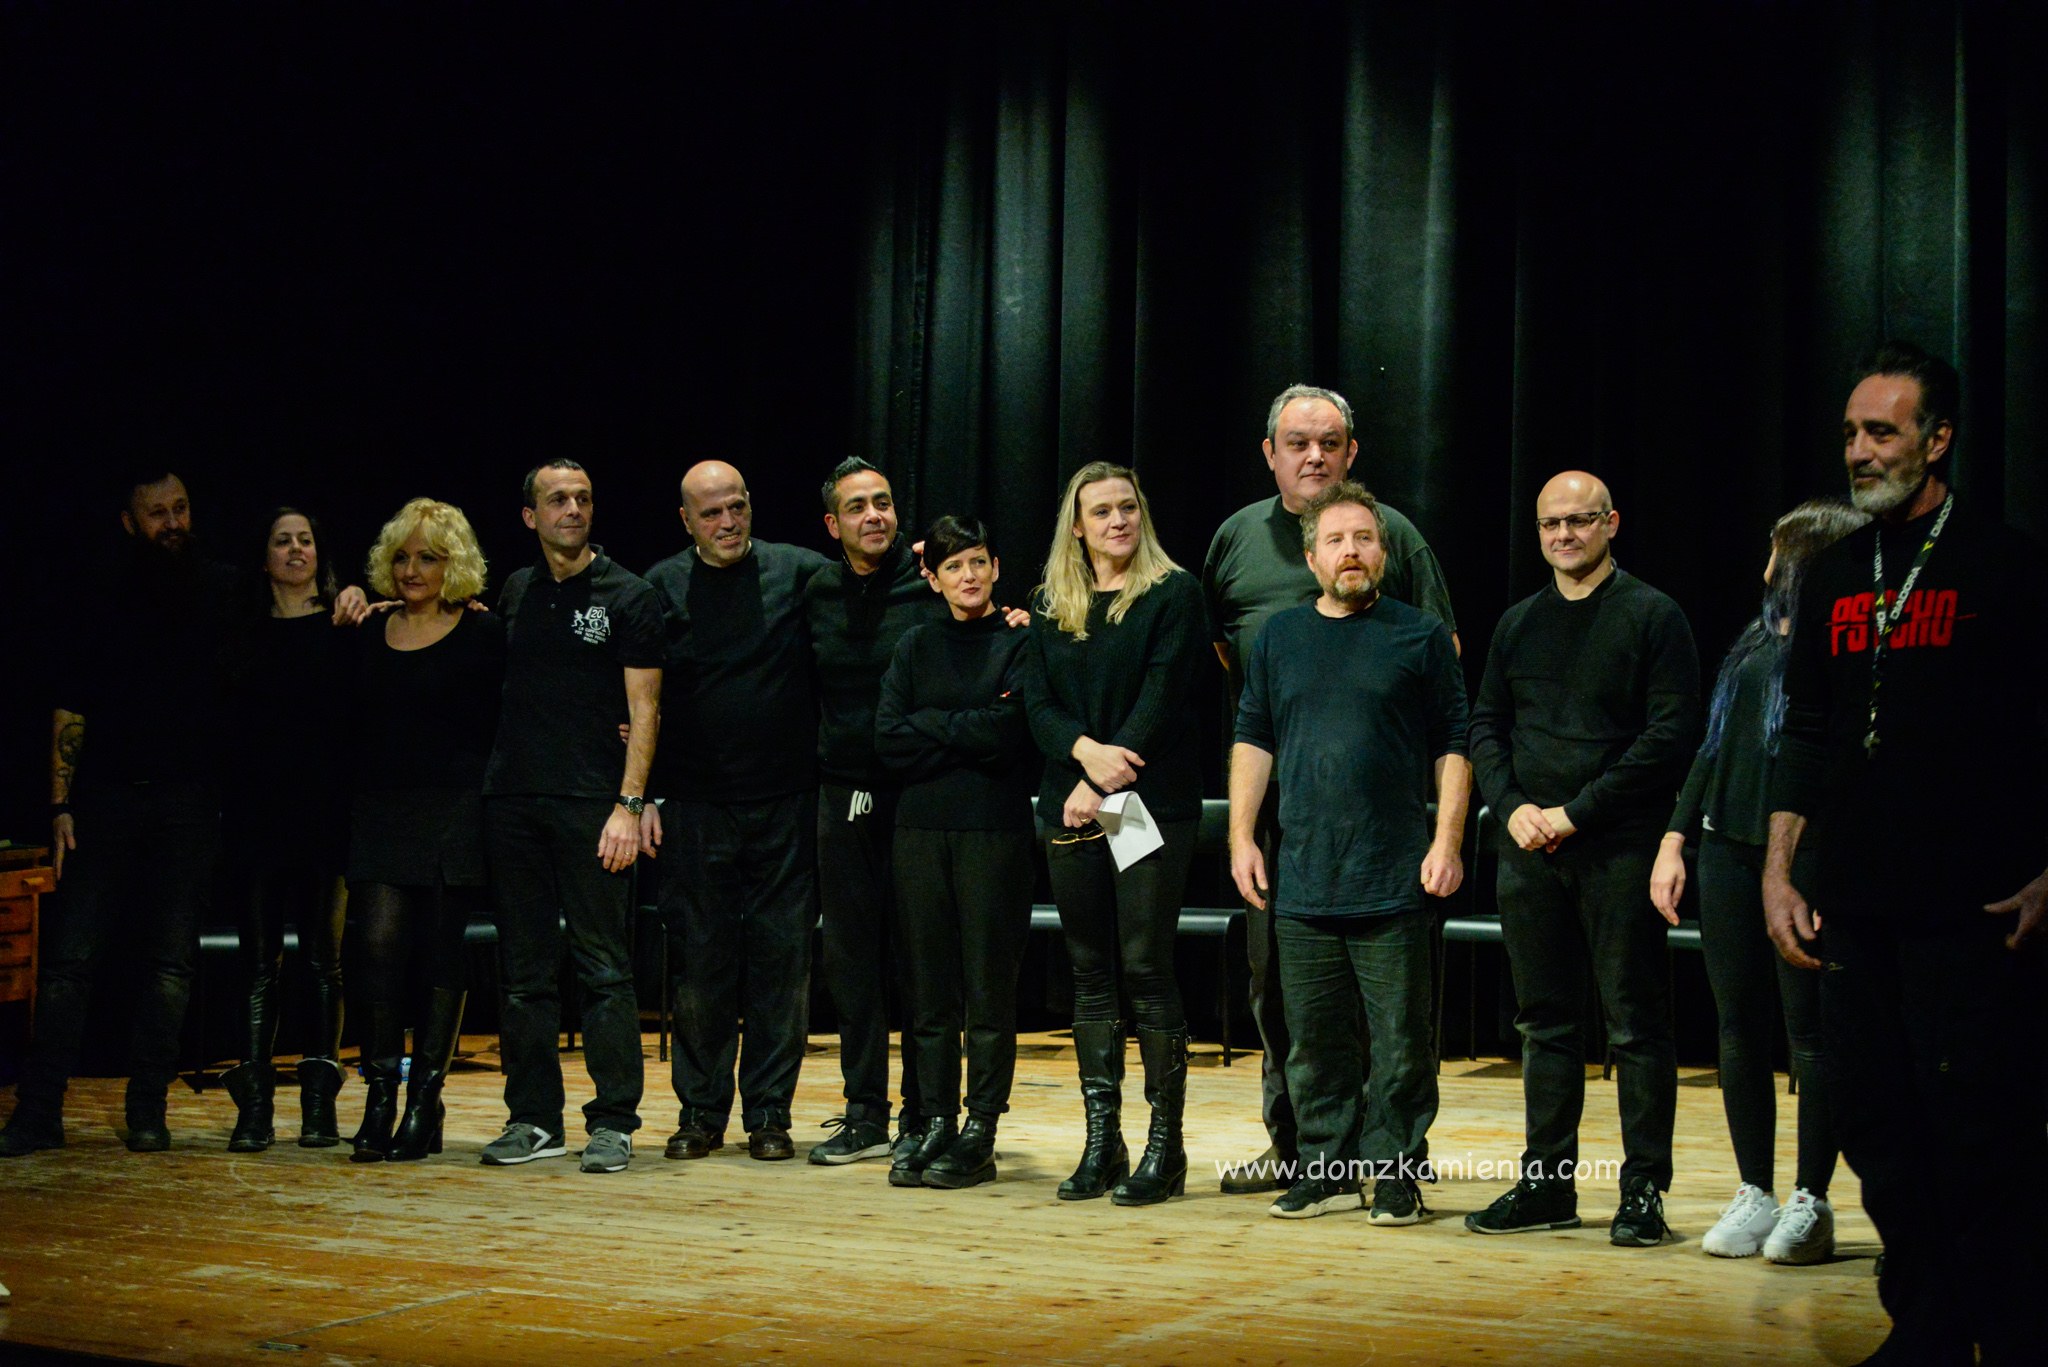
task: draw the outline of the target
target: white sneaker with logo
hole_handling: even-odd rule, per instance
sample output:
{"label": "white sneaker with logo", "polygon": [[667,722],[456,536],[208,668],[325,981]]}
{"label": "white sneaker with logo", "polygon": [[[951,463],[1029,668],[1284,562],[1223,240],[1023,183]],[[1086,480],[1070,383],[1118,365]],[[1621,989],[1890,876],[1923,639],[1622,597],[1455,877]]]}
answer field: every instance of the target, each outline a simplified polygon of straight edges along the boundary
{"label": "white sneaker with logo", "polygon": [[1757,1255],[1774,1229],[1780,1214],[1773,1193],[1743,1182],[1717,1222],[1702,1239],[1701,1249],[1711,1257],[1744,1258]]}
{"label": "white sneaker with logo", "polygon": [[1762,1250],[1765,1261],[1802,1266],[1832,1259],[1834,1251],[1834,1221],[1830,1203],[1800,1187],[1779,1212],[1776,1225],[1765,1242]]}

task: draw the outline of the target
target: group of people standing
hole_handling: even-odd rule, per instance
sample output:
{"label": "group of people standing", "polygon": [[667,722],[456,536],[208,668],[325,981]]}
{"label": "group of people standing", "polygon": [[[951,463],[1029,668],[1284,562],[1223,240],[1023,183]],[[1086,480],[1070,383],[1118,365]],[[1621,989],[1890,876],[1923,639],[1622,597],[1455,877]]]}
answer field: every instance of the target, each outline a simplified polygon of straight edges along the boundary
{"label": "group of people standing", "polygon": [[[39,1032],[0,1156],[61,1145],[61,1097],[83,1033],[90,965],[134,895],[148,964],[127,1098],[128,1147],[167,1148],[164,1102],[221,815],[247,856],[243,937],[253,967],[245,1059],[228,1073],[238,1151],[273,1143],[279,944],[289,918],[311,967],[315,1029],[299,1071],[302,1146],[338,1145],[341,926],[362,946],[366,1098],[354,1159],[418,1159],[440,1148],[443,1087],[464,1011],[463,933],[489,898],[498,933],[507,1127],[480,1155],[498,1167],[566,1154],[558,983],[574,966],[588,1071],[583,1170],[624,1169],[639,1125],[643,1070],[630,959],[628,869],[658,858],[676,1018],[674,1160],[717,1152],[736,1119],[756,1160],[793,1158],[791,1105],[806,1037],[810,934],[822,909],[824,974],[839,1016],[846,1107],[808,1159],[824,1166],[887,1157],[891,1183],[953,1189],[992,1180],[1015,1064],[1016,990],[1040,845],[1070,958],[1085,1139],[1058,1197],[1150,1205],[1184,1192],[1188,1031],[1171,956],[1202,804],[1193,698],[1212,644],[1230,682],[1230,870],[1251,914],[1252,1003],[1263,1040],[1267,1151],[1224,1175],[1225,1192],[1278,1192],[1270,1213],[1292,1219],[1367,1206],[1374,1224],[1419,1222],[1438,1098],[1430,1025],[1432,900],[1459,889],[1474,786],[1501,830],[1498,899],[1523,1043],[1527,1135],[1520,1181],[1464,1224],[1481,1235],[1576,1227],[1586,1001],[1596,997],[1618,1073],[1624,1156],[1613,1244],[1662,1243],[1677,1089],[1663,922],[1676,922],[1693,844],[1739,1191],[1703,1244],[1710,1254],[1812,1263],[1833,1250],[1827,1191],[1840,1145],[1891,1252],[1883,1293],[1906,1345],[1997,1345],[2029,1312],[1982,1290],[2039,1261],[1973,1218],[1967,1289],[1910,1184],[1928,1156],[2042,1156],[2041,1092],[2024,1032],[2040,1004],[2031,941],[2048,898],[2034,807],[1966,805],[1963,768],[1999,753],[2041,759],[2040,627],[2021,613],[2030,546],[1948,493],[1959,384],[1944,362],[1892,344],[1860,371],[1843,428],[1852,499],[1802,504],[1773,529],[1763,605],[1702,702],[1698,653],[1678,605],[1615,564],[1620,514],[1599,478],[1567,470],[1541,488],[1535,522],[1551,581],[1501,618],[1470,705],[1444,575],[1415,524],[1348,478],[1357,448],[1349,405],[1331,390],[1295,385],[1271,403],[1263,449],[1278,490],[1220,528],[1198,578],[1166,555],[1135,471],[1097,461],[1068,480],[1029,606],[1003,607],[999,548],[973,516],[941,516],[911,545],[882,471],[849,458],[820,490],[837,557],[755,539],[745,478],[720,460],[687,471],[679,512],[692,544],[637,578],[592,544],[592,476],[566,458],[529,472],[522,515],[541,551],[483,611],[484,562],[461,510],[418,498],[384,526],[366,567],[379,602],[337,584],[312,517],[280,508],[267,526],[261,587],[198,553],[183,484],[167,471],[134,480],[121,513],[135,556],[120,623],[80,652],[55,719],[55,838],[64,899],[46,932]],[[1799,1165],[1792,1198],[1775,1200],[1771,1044],[1784,1027],[1801,1087]],[[1134,1162],[1121,1125],[1129,1006],[1150,1120]],[[894,1132],[888,1050],[892,996],[906,1012]],[[1107,827],[1144,825],[1155,848],[1126,859]],[[276,801],[280,775],[310,800]]]}

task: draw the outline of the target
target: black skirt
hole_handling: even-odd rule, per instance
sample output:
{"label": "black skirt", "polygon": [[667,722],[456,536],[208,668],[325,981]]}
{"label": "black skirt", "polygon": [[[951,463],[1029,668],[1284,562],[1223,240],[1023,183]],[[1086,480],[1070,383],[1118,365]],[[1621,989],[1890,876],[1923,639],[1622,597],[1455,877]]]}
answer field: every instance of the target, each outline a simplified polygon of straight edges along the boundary
{"label": "black skirt", "polygon": [[474,788],[411,788],[360,792],[353,798],[347,878],[352,883],[377,883],[409,887],[479,887],[486,884],[481,793]]}

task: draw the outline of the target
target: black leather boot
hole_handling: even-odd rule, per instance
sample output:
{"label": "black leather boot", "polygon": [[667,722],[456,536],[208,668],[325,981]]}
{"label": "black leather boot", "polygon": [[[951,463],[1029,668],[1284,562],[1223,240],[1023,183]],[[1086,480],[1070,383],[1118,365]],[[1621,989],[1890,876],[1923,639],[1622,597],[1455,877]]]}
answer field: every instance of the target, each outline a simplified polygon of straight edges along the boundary
{"label": "black leather boot", "polygon": [[127,1132],[124,1142],[129,1151],[136,1153],[164,1152],[171,1148],[171,1138],[167,1126],[167,1085],[131,1076],[127,1084],[124,1102],[124,1114]]}
{"label": "black leather boot", "polygon": [[366,1099],[362,1124],[351,1140],[354,1151],[350,1161],[360,1163],[381,1162],[388,1156],[398,1115],[397,1099],[402,1067],[400,1059],[394,1057],[371,1060],[365,1063]]}
{"label": "black leather boot", "polygon": [[994,1181],[997,1176],[994,1146],[997,1122],[995,1117],[970,1113],[958,1136],[945,1151],[926,1166],[922,1176],[922,1184],[929,1187],[957,1189]]}
{"label": "black leather boot", "polygon": [[438,987],[430,995],[426,1017],[416,1035],[407,1088],[405,1110],[388,1156],[393,1161],[413,1161],[441,1151],[445,1110],[441,1093],[459,1040],[460,1024],[467,993]]}
{"label": "black leather boot", "polygon": [[1184,1192],[1187,1164],[1182,1138],[1188,1036],[1184,1028],[1172,1031],[1154,1031],[1141,1026],[1138,1032],[1141,1056],[1146,1074],[1146,1095],[1152,1109],[1147,1145],[1136,1168],[1114,1188],[1113,1203],[1127,1206],[1157,1204]]}
{"label": "black leather boot", "polygon": [[227,1070],[222,1076],[222,1083],[238,1108],[238,1118],[227,1146],[229,1153],[254,1153],[266,1150],[274,1141],[274,1105],[275,1071],[269,1063],[250,1060]]}
{"label": "black leather boot", "polygon": [[1129,1173],[1129,1156],[1120,1128],[1121,1085],[1124,1071],[1124,1029],[1121,1021],[1076,1021],[1073,1032],[1087,1127],[1083,1154],[1074,1174],[1060,1184],[1057,1194],[1061,1200],[1095,1199],[1106,1194]]}
{"label": "black leather boot", "polygon": [[925,1170],[950,1147],[958,1135],[957,1123],[952,1115],[930,1117],[925,1120],[916,1147],[893,1161],[889,1175],[889,1184],[901,1187],[922,1186]]}
{"label": "black leather boot", "polygon": [[297,1146],[308,1148],[335,1147],[339,1142],[336,1101],[344,1080],[338,1061],[327,1057],[309,1057],[301,1060],[297,1069],[301,1106],[301,1128]]}

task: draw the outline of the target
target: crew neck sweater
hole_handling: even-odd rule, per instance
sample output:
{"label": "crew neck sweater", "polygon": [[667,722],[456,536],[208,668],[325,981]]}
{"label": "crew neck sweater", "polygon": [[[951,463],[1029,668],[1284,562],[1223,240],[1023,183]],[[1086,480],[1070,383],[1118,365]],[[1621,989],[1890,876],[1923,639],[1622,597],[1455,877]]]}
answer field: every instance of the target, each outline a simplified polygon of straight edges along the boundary
{"label": "crew neck sweater", "polygon": [[874,745],[889,778],[902,786],[895,814],[898,827],[935,830],[1028,830],[1032,824],[1031,795],[1038,775],[1026,712],[1021,677],[1029,662],[1030,628],[1010,629],[999,611],[971,621],[946,620],[912,627],[902,638],[880,683]]}

